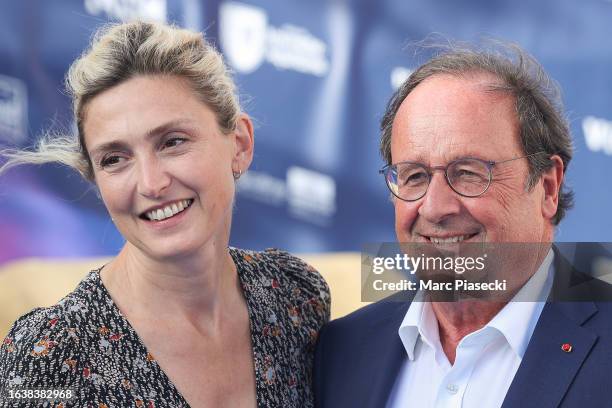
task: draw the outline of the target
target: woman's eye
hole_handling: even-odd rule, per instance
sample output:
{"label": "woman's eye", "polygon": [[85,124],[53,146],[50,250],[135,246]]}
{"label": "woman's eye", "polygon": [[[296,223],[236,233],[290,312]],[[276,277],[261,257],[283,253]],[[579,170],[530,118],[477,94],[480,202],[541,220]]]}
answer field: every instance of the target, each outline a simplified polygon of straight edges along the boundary
{"label": "woman's eye", "polygon": [[118,165],[122,160],[124,158],[118,155],[110,155],[105,157],[100,161],[100,167],[105,168],[114,166]]}

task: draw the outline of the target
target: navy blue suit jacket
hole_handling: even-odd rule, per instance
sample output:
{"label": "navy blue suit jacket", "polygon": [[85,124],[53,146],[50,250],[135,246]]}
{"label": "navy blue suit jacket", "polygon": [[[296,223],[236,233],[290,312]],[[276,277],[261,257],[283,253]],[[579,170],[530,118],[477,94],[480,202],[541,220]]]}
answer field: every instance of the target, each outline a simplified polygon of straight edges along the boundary
{"label": "navy blue suit jacket", "polygon": [[[612,407],[612,301],[546,302],[521,364],[506,395],[502,408],[591,407]],[[317,348],[313,382],[316,406],[320,408],[384,408],[402,364],[407,356],[398,334],[399,327],[409,306],[409,302],[382,301],[363,308],[343,318],[332,321],[321,331]],[[558,293],[570,280],[580,299],[586,299],[583,290],[592,291],[595,283],[594,299],[610,299],[610,286],[598,281],[589,281],[584,285],[575,285],[576,273],[564,263],[561,257],[555,256],[556,271],[552,293]],[[564,352],[560,346],[565,343],[572,344],[571,353]]]}

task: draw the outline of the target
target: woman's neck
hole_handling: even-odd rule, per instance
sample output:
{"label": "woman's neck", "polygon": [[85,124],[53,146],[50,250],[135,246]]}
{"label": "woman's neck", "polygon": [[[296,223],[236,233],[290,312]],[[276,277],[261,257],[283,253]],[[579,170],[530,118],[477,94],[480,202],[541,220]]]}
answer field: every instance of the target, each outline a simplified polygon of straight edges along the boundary
{"label": "woman's neck", "polygon": [[101,270],[101,279],[119,308],[129,319],[159,320],[178,319],[189,322],[194,326],[213,329],[217,326],[223,312],[242,306],[244,302],[239,280],[234,263],[227,247],[211,247],[195,255],[171,261],[154,259],[132,245],[127,243],[116,258]]}

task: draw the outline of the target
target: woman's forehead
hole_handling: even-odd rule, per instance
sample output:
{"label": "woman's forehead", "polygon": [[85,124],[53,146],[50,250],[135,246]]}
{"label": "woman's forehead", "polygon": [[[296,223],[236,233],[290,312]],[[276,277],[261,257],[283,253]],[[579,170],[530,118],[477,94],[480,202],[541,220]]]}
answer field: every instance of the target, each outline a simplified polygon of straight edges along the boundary
{"label": "woman's forehead", "polygon": [[146,76],[133,78],[105,91],[91,99],[85,108],[82,126],[88,148],[93,149],[96,144],[108,142],[109,139],[130,139],[136,137],[144,138],[156,132],[173,124],[216,128],[217,124],[216,116],[209,107],[198,99],[184,79],[171,76]]}

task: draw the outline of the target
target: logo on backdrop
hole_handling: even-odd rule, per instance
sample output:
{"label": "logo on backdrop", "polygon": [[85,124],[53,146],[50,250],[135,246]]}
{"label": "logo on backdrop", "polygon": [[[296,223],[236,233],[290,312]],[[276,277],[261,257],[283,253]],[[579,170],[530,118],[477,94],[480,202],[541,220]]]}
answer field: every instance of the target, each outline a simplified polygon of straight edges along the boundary
{"label": "logo on backdrop", "polygon": [[243,196],[268,205],[278,207],[285,206],[292,217],[317,225],[324,226],[329,224],[336,212],[336,197],[337,193],[336,182],[331,176],[308,169],[296,166],[290,166],[287,170],[286,179],[278,178],[261,171],[250,170],[241,177],[237,185],[238,191]]}
{"label": "logo on backdrop", "polygon": [[608,155],[612,155],[612,121],[591,116],[586,116],[582,122],[582,126],[586,144],[589,149],[594,152],[598,152],[601,151]]}
{"label": "logo on backdrop", "polygon": [[167,19],[167,5],[166,0],[85,0],[84,5],[87,12],[95,16],[103,14],[112,19],[117,19],[123,21],[127,21],[140,19],[140,20],[161,22],[165,23]]}
{"label": "logo on backdrop", "polygon": [[313,215],[319,217],[319,222],[330,218],[336,213],[336,184],[333,178],[327,175],[311,170],[296,166],[290,166],[287,171],[287,194],[289,210],[294,216],[309,220]]}
{"label": "logo on backdrop", "polygon": [[242,3],[230,1],[221,4],[219,13],[220,41],[223,51],[230,64],[237,71],[243,74],[250,74],[259,68],[263,62],[267,62],[279,69],[285,69],[320,77],[326,75],[329,70],[329,62],[327,56],[327,45],[320,39],[315,37],[305,28],[289,24],[284,24],[278,28],[268,24],[268,16],[264,9]]}
{"label": "logo on backdrop", "polygon": [[27,128],[28,108],[27,91],[25,83],[19,79],[2,75],[0,75],[0,143],[15,144],[19,144],[26,140],[27,136]]}
{"label": "logo on backdrop", "polygon": [[220,41],[224,52],[230,64],[238,71],[245,74],[250,73],[257,69],[264,60],[266,44],[267,18],[265,11],[257,7],[245,5],[240,3],[227,2],[220,5]]}

